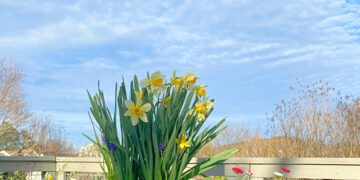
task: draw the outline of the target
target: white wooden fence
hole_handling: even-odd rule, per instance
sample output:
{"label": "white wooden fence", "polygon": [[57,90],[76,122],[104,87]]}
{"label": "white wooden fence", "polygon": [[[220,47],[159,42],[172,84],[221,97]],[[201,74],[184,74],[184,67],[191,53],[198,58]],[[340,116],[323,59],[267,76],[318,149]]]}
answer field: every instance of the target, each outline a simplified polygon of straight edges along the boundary
{"label": "white wooden fence", "polygon": [[[286,177],[291,178],[326,179],[360,179],[360,158],[232,158],[208,171],[204,174],[211,176],[226,176],[231,178],[232,180],[234,175],[231,169],[236,166],[245,169],[251,170],[254,174],[251,179],[257,180],[275,177],[272,172],[279,171],[284,166],[292,171]],[[66,179],[66,174],[70,172],[86,172],[101,173],[100,163],[103,163],[101,158],[89,158],[67,157],[0,157],[0,172],[13,171],[33,171],[60,172],[57,179]],[[190,165],[191,167],[205,159],[199,158],[193,158]]]}

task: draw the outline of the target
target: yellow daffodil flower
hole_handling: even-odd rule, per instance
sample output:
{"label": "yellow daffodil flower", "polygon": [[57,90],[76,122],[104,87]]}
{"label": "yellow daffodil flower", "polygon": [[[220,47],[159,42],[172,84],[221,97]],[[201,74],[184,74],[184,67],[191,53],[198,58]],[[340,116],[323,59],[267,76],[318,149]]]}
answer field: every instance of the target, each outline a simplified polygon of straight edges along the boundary
{"label": "yellow daffodil flower", "polygon": [[145,103],[147,104],[142,105],[142,101],[141,98],[137,98],[137,100],[136,105],[133,101],[129,100],[125,100],[125,106],[126,106],[128,110],[126,111],[124,115],[126,116],[130,116],[131,121],[133,126],[137,125],[139,118],[144,122],[148,122],[147,115],[146,117],[146,112],[150,111],[151,107],[150,103]]}
{"label": "yellow daffodil flower", "polygon": [[196,80],[199,78],[194,75],[194,71],[189,71],[191,72],[188,72],[184,78],[185,82],[189,84],[193,84],[192,85],[196,83]]}
{"label": "yellow daffodil flower", "polygon": [[197,120],[200,121],[205,120],[206,106],[201,104],[199,103],[201,102],[198,102],[195,104],[196,110],[195,112],[198,112]]}
{"label": "yellow daffodil flower", "polygon": [[161,72],[159,71],[157,71],[152,74],[150,80],[148,79],[144,79],[141,81],[140,82],[140,86],[143,88],[147,88],[145,87],[151,86],[152,89],[155,95],[156,94],[159,92],[164,92],[166,89],[166,87],[164,83],[165,79],[165,75],[161,75]]}
{"label": "yellow daffodil flower", "polygon": [[174,79],[172,79],[171,83],[177,87],[181,85],[179,84],[183,85],[184,83],[184,79],[182,77],[178,77]]}
{"label": "yellow daffodil flower", "polygon": [[195,118],[199,121],[205,120],[205,115],[207,110],[209,110],[213,108],[213,103],[211,101],[207,100],[206,99],[202,105],[199,100],[196,104],[195,102],[195,110],[194,108],[190,110],[189,115],[192,115],[194,113],[198,113],[197,117]]}
{"label": "yellow daffodil flower", "polygon": [[199,112],[196,119],[198,120],[198,122],[205,120],[205,115],[206,114],[202,113]]}
{"label": "yellow daffodil flower", "polygon": [[198,114],[196,118],[199,121],[205,120],[206,107],[203,105],[199,103],[201,102],[197,102],[195,105],[195,109],[193,108],[190,110],[189,115],[192,115],[193,113],[197,114],[196,113]]}
{"label": "yellow daffodil flower", "polygon": [[198,97],[201,96],[205,96],[206,94],[205,86],[206,87],[208,86],[206,85],[202,83],[203,84],[198,85],[196,88],[196,95],[197,93]]}
{"label": "yellow daffodil flower", "polygon": [[52,180],[53,178],[52,174],[51,176],[50,174],[48,177],[49,180]]}
{"label": "yellow daffodil flower", "polygon": [[179,144],[180,149],[182,149],[186,147],[190,147],[189,141],[186,141],[186,139],[185,135],[182,135],[179,141],[178,137],[176,140],[176,143]]}
{"label": "yellow daffodil flower", "polygon": [[171,79],[171,84],[175,86],[175,90],[176,90],[178,89],[180,85],[184,85],[184,77],[176,77],[176,69],[173,73],[173,75]]}
{"label": "yellow daffodil flower", "polygon": [[199,102],[198,101],[195,105],[196,109],[196,111],[202,113],[206,111],[206,106],[202,104]]}
{"label": "yellow daffodil flower", "polygon": [[180,77],[178,77],[176,78],[171,81],[173,85],[178,86],[179,86],[179,85],[184,83],[183,79]]}

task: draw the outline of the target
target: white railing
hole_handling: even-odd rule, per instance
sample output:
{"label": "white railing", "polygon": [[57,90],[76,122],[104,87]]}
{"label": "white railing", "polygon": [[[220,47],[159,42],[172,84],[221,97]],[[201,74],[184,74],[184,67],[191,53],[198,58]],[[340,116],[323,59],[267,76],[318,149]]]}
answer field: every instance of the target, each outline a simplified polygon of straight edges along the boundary
{"label": "white railing", "polygon": [[[204,174],[211,176],[226,176],[232,178],[234,175],[231,169],[236,166],[245,169],[251,170],[254,174],[251,179],[257,180],[275,177],[272,172],[277,171],[283,166],[291,170],[287,177],[290,178],[326,179],[360,179],[360,158],[232,158],[208,171]],[[57,179],[66,179],[66,174],[73,172],[101,173],[100,163],[104,163],[101,158],[90,158],[68,157],[0,157],[0,172],[15,171],[24,171],[28,172],[33,171],[60,172]],[[204,160],[203,158],[194,158],[190,163],[190,167]]]}

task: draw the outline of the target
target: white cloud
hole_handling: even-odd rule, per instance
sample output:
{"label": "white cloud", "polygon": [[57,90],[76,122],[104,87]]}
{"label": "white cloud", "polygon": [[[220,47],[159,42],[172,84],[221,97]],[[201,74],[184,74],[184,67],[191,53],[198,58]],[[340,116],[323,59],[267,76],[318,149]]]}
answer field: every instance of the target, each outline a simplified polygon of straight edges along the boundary
{"label": "white cloud", "polygon": [[119,69],[120,67],[111,59],[106,58],[102,57],[97,57],[93,59],[82,59],[81,58],[80,63],[72,64],[68,65],[72,68],[76,68],[80,69],[82,68],[99,69],[103,70],[106,69]]}
{"label": "white cloud", "polygon": [[[288,81],[291,73],[308,78],[325,78],[337,84],[343,89],[359,89],[360,79],[355,75],[360,66],[360,9],[358,3],[329,0],[307,1],[263,1],[259,0],[225,1],[191,1],[173,2],[153,1],[149,2],[137,1],[73,1],[69,3],[31,0],[31,1],[0,1],[0,19],[4,25],[0,32],[0,51],[10,58],[19,56],[18,61],[27,67],[27,88],[37,109],[53,109],[56,118],[73,119],[80,118],[73,114],[66,117],[56,111],[84,110],[87,102],[85,89],[96,89],[97,80],[101,80],[109,101],[113,100],[114,81],[121,81],[122,74],[127,81],[134,73],[144,77],[147,71],[161,70],[168,74],[174,69],[184,72],[190,70],[197,70],[209,77],[226,76],[221,74],[214,76],[212,72],[222,68],[233,69],[231,76],[223,78],[234,84],[253,76],[268,76],[278,73],[277,76],[269,77],[272,82]],[[232,115],[235,117],[252,118],[245,115]],[[248,86],[261,82],[248,82]],[[34,19],[28,24],[29,18]],[[284,73],[278,72],[280,68]]]}
{"label": "white cloud", "polygon": [[94,19],[91,18],[87,19],[66,19],[59,22],[52,23],[42,26],[27,30],[23,34],[15,35],[8,37],[0,37],[0,42],[2,48],[24,48],[45,47],[50,45],[56,48],[57,47],[63,48],[65,46],[76,47],[74,46],[89,44],[101,44],[110,40],[116,37],[124,35],[130,31],[129,27],[113,22],[102,21],[99,19]]}
{"label": "white cloud", "polygon": [[[139,1],[128,2],[102,1],[96,2],[78,1],[71,4],[44,3],[40,3],[38,8],[33,5],[29,5],[32,11],[55,16],[65,11],[69,12],[70,16],[42,25],[27,29],[23,33],[10,36],[0,36],[0,49],[19,48],[38,48],[45,47],[74,48],[81,46],[99,45],[114,42],[121,42],[120,38],[124,38],[128,41],[136,41],[138,45],[151,44],[154,57],[147,57],[148,61],[162,61],[165,57],[170,61],[191,65],[195,67],[201,66],[193,61],[199,61],[199,63],[208,62],[210,66],[223,61],[236,64],[257,61],[265,61],[280,58],[285,55],[289,56],[287,63],[299,63],[303,57],[315,58],[310,55],[319,49],[307,50],[308,55],[293,52],[297,49],[301,50],[305,47],[317,47],[330,46],[335,43],[348,43],[359,44],[355,41],[360,38],[356,33],[360,24],[358,11],[354,11],[352,5],[335,1],[301,1],[289,3],[279,2],[259,2],[255,1],[227,2],[207,2],[205,7],[203,3],[190,1],[178,4],[172,4],[155,1],[151,3],[143,3]],[[23,7],[7,1],[7,6]],[[279,59],[274,64],[282,64]],[[320,56],[317,61],[326,58]]]}

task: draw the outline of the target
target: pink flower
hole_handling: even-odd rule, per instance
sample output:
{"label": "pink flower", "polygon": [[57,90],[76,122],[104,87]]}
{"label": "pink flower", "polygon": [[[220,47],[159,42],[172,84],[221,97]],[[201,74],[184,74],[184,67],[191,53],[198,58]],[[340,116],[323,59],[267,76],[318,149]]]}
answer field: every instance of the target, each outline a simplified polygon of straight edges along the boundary
{"label": "pink flower", "polygon": [[235,168],[232,168],[232,172],[233,170],[236,174],[240,174],[243,173],[243,170],[237,167],[233,167]]}
{"label": "pink flower", "polygon": [[291,171],[288,169],[283,167],[280,169],[284,172],[289,173]]}
{"label": "pink flower", "polygon": [[253,174],[250,170],[246,169],[246,171],[247,175],[252,176]]}

